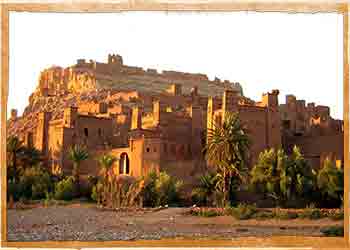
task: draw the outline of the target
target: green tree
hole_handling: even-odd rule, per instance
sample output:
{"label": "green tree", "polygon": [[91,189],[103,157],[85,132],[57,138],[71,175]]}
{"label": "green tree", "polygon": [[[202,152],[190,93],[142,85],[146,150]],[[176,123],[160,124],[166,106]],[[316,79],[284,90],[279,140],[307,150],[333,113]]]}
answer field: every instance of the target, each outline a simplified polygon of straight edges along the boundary
{"label": "green tree", "polygon": [[338,169],[332,161],[327,158],[326,158],[323,164],[323,165],[319,171],[317,177],[317,186],[322,196],[322,200],[327,201],[335,200],[336,201],[341,202],[343,198],[344,186],[344,174],[343,169]]}
{"label": "green tree", "polygon": [[296,200],[301,203],[302,199],[310,201],[313,191],[315,191],[316,176],[312,168],[304,158],[301,153],[298,147],[294,146],[292,154],[288,157],[282,149],[277,150],[273,149],[266,150],[259,155],[258,161],[251,171],[250,174],[250,185],[257,191],[273,198],[280,203],[284,203],[291,202],[295,204]]}
{"label": "green tree", "polygon": [[308,195],[313,191],[315,184],[315,173],[310,165],[304,158],[301,152],[299,147],[295,146],[294,145],[292,153],[288,158],[287,162],[281,170],[280,179],[280,186],[282,198],[285,200],[289,200],[294,201],[298,198],[309,198]]}
{"label": "green tree", "polygon": [[80,168],[81,162],[87,159],[88,159],[89,155],[87,149],[84,147],[79,145],[75,145],[75,146],[69,148],[68,152],[68,156],[69,158],[73,163],[73,169],[72,173],[75,181],[75,185],[77,190],[77,194],[79,197],[80,193]]}
{"label": "green tree", "polygon": [[24,148],[25,147],[21,144],[23,143],[18,137],[14,136],[10,136],[7,140],[7,145],[6,150],[7,148],[8,171],[8,179],[12,179],[13,177],[13,182],[16,184],[19,180],[18,157],[21,152],[23,152]]}
{"label": "green tree", "polygon": [[[237,113],[227,113],[222,124],[213,123],[213,129],[208,130],[208,135],[207,133],[208,141],[205,149],[207,161],[217,168],[218,186],[222,192],[223,200],[223,205],[227,205],[229,201],[233,202],[233,192],[229,192],[233,183],[235,182],[242,183],[245,179],[247,171],[246,162],[247,164],[247,153],[250,143],[248,136],[240,121]],[[235,186],[233,191],[236,191],[237,186]]]}
{"label": "green tree", "polygon": [[280,197],[280,176],[283,169],[285,169],[288,157],[282,149],[278,149],[277,151],[273,148],[264,151],[259,154],[258,160],[256,164],[252,169],[250,173],[250,183],[254,190],[264,194],[273,198],[278,201]]}

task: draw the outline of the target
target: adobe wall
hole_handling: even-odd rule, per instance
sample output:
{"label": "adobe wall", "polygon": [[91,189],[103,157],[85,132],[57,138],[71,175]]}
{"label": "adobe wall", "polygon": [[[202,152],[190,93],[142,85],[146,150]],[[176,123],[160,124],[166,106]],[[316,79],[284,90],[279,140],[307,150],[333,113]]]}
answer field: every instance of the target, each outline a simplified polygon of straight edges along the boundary
{"label": "adobe wall", "polygon": [[144,139],[143,152],[143,159],[142,174],[145,176],[153,170],[159,172],[160,167],[161,151],[161,139],[159,138],[146,138],[148,139]]}
{"label": "adobe wall", "polygon": [[38,118],[37,122],[36,133],[34,144],[34,145],[38,150],[44,152],[42,153],[47,154],[48,148],[48,136],[49,124],[51,117],[51,113],[47,112],[42,112],[38,114]]}
{"label": "adobe wall", "polygon": [[242,123],[247,129],[249,137],[251,141],[250,152],[249,151],[251,162],[251,167],[257,161],[259,153],[263,151],[267,148],[269,144],[267,131],[268,133],[267,113],[264,108],[247,107],[239,106],[239,117]]}
{"label": "adobe wall", "polygon": [[145,176],[146,173],[147,175],[147,171],[144,171],[144,161],[143,157],[145,149],[144,143],[144,139],[142,138],[132,138],[131,137],[129,146],[130,148],[130,163],[132,174],[136,177],[138,177]]}
{"label": "adobe wall", "polygon": [[[130,151],[129,147],[125,148],[121,148],[108,150],[93,150],[89,151],[89,156],[88,160],[82,162],[80,170],[81,175],[86,176],[90,175],[94,176],[98,176],[100,173],[101,167],[99,163],[99,157],[103,156],[108,154],[113,156],[117,159],[112,166],[113,173],[117,175],[119,175],[119,168],[121,156],[124,153],[128,155],[128,156],[130,160]],[[133,176],[133,173],[129,174]]]}
{"label": "adobe wall", "polygon": [[317,137],[309,136],[307,137],[297,136],[289,138],[288,142],[288,147],[291,148],[294,144],[300,147],[302,152],[305,156],[305,158],[311,158],[315,159],[312,162],[316,168],[320,166],[320,160],[322,155],[329,154],[333,154],[337,160],[343,160],[344,148],[344,136],[341,132],[341,134],[326,136],[315,136]]}
{"label": "adobe wall", "polygon": [[95,148],[99,146],[103,146],[105,144],[111,144],[111,139],[113,136],[113,132],[112,119],[108,118],[102,118],[90,116],[80,115],[79,114],[76,127],[74,129],[74,133],[72,136],[72,142],[74,141],[78,144],[83,144],[90,148]]}

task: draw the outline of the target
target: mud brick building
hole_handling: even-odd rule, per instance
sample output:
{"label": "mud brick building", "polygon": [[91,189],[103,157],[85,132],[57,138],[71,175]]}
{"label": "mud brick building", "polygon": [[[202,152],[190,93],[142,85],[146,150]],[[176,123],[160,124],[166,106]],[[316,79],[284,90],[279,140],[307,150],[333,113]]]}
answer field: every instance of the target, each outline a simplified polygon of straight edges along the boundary
{"label": "mud brick building", "polygon": [[95,175],[99,172],[97,157],[103,154],[111,154],[119,158],[114,167],[115,174],[126,174],[138,177],[146,175],[153,169],[157,171],[165,171],[190,183],[196,175],[201,174],[205,171],[206,165],[202,152],[205,142],[205,134],[214,122],[221,123],[228,112],[238,112],[240,119],[249,132],[252,143],[249,153],[250,167],[255,163],[260,152],[271,147],[276,148],[283,147],[288,153],[294,145],[299,145],[306,157],[315,167],[319,167],[325,158],[329,157],[340,166],[343,160],[343,121],[331,118],[329,107],[317,106],[313,103],[306,104],[304,100],[298,100],[292,95],[286,96],[286,104],[278,104],[279,90],[274,90],[263,94],[260,101],[255,101],[243,96],[240,84],[217,79],[210,81],[206,75],[167,71],[160,73],[153,69],[145,69],[123,65],[122,56],[109,54],[107,63],[100,63],[93,61],[78,60],[76,65],[65,68],[55,66],[43,71],[38,79],[38,86],[29,99],[29,104],[22,116],[18,117],[14,109],[8,122],[9,134],[15,134],[21,137],[27,145],[33,146],[42,151],[46,158],[47,167],[54,172],[72,173],[72,162],[68,160],[67,151],[72,145],[81,144],[86,146],[90,155],[89,159],[82,164],[82,176]]}

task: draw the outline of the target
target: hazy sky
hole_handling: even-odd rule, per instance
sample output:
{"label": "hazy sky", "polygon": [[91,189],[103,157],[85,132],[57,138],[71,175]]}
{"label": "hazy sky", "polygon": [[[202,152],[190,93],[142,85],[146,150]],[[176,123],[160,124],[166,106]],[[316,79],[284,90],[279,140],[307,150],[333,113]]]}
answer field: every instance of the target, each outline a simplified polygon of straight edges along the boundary
{"label": "hazy sky", "polygon": [[207,74],[211,80],[216,76],[224,80],[241,83],[245,95],[255,100],[260,100],[262,93],[275,89],[280,89],[279,102],[284,103],[286,94],[295,94],[297,98],[331,107],[331,114],[337,118],[342,118],[343,106],[343,61],[342,16],[337,14],[298,14],[239,12],[212,13],[184,12],[128,12],[107,14],[19,13],[11,12],[10,17],[10,81],[8,109],[17,108],[20,114],[28,103],[28,98],[35,88],[40,71],[52,65],[67,66],[74,64],[78,58],[91,59],[102,62],[106,61],[108,53],[116,53],[122,55],[126,65],[163,70],[172,70]]}

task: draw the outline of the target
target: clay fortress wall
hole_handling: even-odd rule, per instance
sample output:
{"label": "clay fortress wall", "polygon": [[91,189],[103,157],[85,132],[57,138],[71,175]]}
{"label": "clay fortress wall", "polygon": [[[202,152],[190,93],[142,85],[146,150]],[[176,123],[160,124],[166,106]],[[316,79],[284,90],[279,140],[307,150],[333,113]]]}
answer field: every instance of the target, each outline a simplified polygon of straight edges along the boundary
{"label": "clay fortress wall", "polygon": [[[63,99],[69,95],[78,96],[86,92],[108,90],[106,95],[99,101],[81,101],[65,107],[61,116],[54,117],[55,105],[50,109],[42,110],[32,114],[35,119],[30,127],[21,130],[17,133],[29,146],[33,146],[42,151],[46,159],[46,163],[52,172],[71,174],[72,164],[67,157],[67,151],[72,145],[83,144],[89,151],[90,157],[82,166],[82,176],[97,175],[99,167],[96,159],[98,155],[109,153],[119,158],[114,167],[115,173],[137,176],[144,176],[152,170],[165,171],[184,180],[189,185],[206,171],[207,165],[202,153],[205,143],[205,135],[215,122],[221,124],[228,112],[238,112],[240,118],[248,132],[252,142],[249,154],[250,168],[257,160],[260,152],[271,147],[276,148],[283,147],[288,153],[294,145],[300,146],[307,159],[316,167],[320,166],[325,158],[329,157],[340,166],[343,160],[343,121],[332,119],[329,107],[316,105],[312,103],[306,104],[304,100],[298,100],[294,95],[287,95],[285,104],[278,104],[278,89],[262,94],[261,101],[254,101],[242,95],[241,85],[218,80],[210,81],[205,75],[166,71],[159,73],[154,70],[125,66],[120,55],[108,55],[108,63],[87,62],[78,59],[77,64],[67,68],[53,67],[42,72],[39,78],[38,86],[29,101],[32,106],[39,100],[52,98]],[[8,122],[10,129],[30,117],[28,112],[19,118],[14,109]]]}

